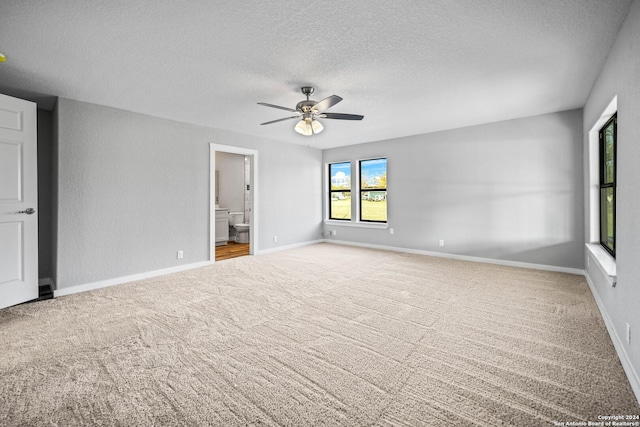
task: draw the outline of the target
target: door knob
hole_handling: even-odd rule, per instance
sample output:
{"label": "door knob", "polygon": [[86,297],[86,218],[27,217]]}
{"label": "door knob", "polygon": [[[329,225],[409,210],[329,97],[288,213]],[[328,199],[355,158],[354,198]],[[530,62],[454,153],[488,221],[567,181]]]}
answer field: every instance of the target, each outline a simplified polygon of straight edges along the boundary
{"label": "door knob", "polygon": [[27,209],[23,211],[19,211],[18,213],[24,213],[30,215],[35,213],[35,209],[31,208],[27,208]]}

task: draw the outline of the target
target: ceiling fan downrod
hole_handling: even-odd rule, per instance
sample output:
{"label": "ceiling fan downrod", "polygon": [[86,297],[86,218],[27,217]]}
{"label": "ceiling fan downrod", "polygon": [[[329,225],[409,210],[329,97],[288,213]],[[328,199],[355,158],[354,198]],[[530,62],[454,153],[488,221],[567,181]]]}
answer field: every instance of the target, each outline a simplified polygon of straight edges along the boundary
{"label": "ceiling fan downrod", "polygon": [[307,98],[308,101],[309,99],[310,95],[314,93],[314,88],[309,86],[303,86],[305,87],[301,87],[301,91]]}

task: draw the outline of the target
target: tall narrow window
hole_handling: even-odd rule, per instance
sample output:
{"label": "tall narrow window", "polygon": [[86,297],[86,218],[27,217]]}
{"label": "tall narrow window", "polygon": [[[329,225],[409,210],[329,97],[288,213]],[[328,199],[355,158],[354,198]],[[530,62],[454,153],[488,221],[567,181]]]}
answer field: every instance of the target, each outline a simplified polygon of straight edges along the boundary
{"label": "tall narrow window", "polygon": [[329,219],[340,220],[351,220],[351,162],[337,163],[329,164]]}
{"label": "tall narrow window", "polygon": [[363,160],[359,162],[360,188],[360,221],[377,222],[387,222],[387,158],[381,158],[379,159]]}
{"label": "tall narrow window", "polygon": [[600,241],[602,245],[611,255],[615,257],[616,199],[616,167],[617,123],[617,114],[614,114],[611,118],[599,131],[600,158]]}

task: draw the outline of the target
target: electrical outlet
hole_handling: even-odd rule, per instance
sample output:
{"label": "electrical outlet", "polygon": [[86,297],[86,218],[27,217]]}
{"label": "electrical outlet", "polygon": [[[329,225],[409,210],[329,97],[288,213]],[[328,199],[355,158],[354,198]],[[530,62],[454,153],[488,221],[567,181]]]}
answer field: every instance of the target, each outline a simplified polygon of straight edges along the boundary
{"label": "electrical outlet", "polygon": [[177,259],[183,259],[184,255],[184,253],[181,249],[180,251],[177,251]]}
{"label": "electrical outlet", "polygon": [[630,344],[630,324],[628,323],[626,323],[626,340],[627,344]]}
{"label": "electrical outlet", "polygon": [[444,247],[445,245],[445,241],[442,239],[439,240],[439,245],[440,247]]}
{"label": "electrical outlet", "polygon": [[394,230],[395,229],[391,228],[390,227],[389,232],[392,236],[394,234]]}
{"label": "electrical outlet", "polygon": [[273,242],[276,243],[277,243],[278,239],[278,237],[274,235],[273,238]]}
{"label": "electrical outlet", "polygon": [[336,236],[337,234],[337,230],[332,230],[331,233],[331,235]]}

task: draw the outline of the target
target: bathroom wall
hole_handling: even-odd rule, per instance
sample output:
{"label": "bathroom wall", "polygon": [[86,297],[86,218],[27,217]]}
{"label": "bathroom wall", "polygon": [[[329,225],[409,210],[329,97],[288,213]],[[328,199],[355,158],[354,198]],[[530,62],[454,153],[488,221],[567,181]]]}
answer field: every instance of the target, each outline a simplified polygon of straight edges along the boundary
{"label": "bathroom wall", "polygon": [[219,190],[218,199],[218,203],[220,207],[227,208],[232,212],[243,212],[245,203],[244,190],[246,188],[244,184],[245,180],[244,156],[232,153],[216,152],[216,169],[219,173],[218,180],[219,178],[218,186]]}
{"label": "bathroom wall", "polygon": [[250,223],[252,205],[251,196],[251,186],[250,188],[251,180],[251,163],[249,158],[245,156],[244,161],[244,223]]}

